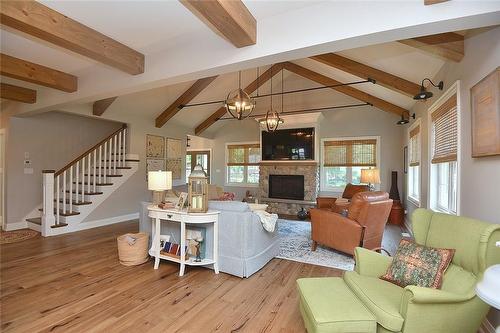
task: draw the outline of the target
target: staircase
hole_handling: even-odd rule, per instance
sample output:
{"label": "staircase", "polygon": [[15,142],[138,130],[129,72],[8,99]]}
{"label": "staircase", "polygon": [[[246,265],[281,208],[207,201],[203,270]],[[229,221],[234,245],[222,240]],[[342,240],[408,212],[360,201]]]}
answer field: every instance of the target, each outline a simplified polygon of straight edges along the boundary
{"label": "staircase", "polygon": [[41,232],[43,236],[50,236],[84,229],[82,222],[85,218],[138,170],[138,159],[134,159],[126,154],[126,140],[127,128],[125,124],[122,127],[72,161],[60,170],[44,170],[42,174],[43,184],[43,196],[42,205],[39,209],[41,216],[26,219],[30,228]]}

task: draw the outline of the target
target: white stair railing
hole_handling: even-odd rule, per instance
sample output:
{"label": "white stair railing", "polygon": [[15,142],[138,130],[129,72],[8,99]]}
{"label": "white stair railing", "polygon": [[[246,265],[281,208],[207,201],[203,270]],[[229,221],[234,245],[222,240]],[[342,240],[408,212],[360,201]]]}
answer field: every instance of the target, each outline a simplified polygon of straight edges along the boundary
{"label": "white stair railing", "polygon": [[50,228],[66,226],[67,224],[62,221],[61,217],[79,214],[75,209],[75,205],[84,203],[87,197],[98,192],[97,184],[103,184],[108,183],[108,175],[117,175],[117,168],[125,166],[126,162],[126,125],[124,124],[121,128],[110,135],[91,148],[57,172],[53,170],[45,170],[42,172],[43,184],[42,216],[41,220],[43,237],[50,232]]}

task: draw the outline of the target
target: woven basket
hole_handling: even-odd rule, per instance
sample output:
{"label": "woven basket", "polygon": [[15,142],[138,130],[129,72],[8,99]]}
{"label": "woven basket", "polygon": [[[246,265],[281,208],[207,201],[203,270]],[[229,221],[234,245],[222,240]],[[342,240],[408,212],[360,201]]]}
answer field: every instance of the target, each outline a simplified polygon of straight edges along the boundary
{"label": "woven basket", "polygon": [[[140,233],[134,234],[130,233],[128,234],[122,235],[117,238],[119,260],[122,265],[129,266],[139,265],[149,260],[148,251],[148,247],[149,235],[146,233]],[[135,244],[129,245],[126,239],[127,235],[136,238]]]}

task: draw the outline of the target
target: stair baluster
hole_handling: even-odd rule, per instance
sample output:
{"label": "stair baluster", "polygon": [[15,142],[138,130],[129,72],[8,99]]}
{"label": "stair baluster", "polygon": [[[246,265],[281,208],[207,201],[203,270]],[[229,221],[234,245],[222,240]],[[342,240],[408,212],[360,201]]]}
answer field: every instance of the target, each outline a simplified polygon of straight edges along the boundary
{"label": "stair baluster", "polygon": [[[79,186],[79,169],[80,161],[77,161],[76,166],[76,171],[75,169],[76,177],[75,195],[75,203],[79,203]],[[71,193],[71,199],[69,200],[72,200],[72,195]]]}
{"label": "stair baluster", "polygon": [[69,170],[69,182],[70,186],[69,193],[69,211],[71,214],[72,210],[72,203],[73,183],[73,166],[71,166]]}
{"label": "stair baluster", "polygon": [[123,147],[122,152],[123,150],[122,161],[122,167],[125,166],[126,152],[126,128],[124,128],[122,132],[123,138]]}
{"label": "stair baluster", "polygon": [[96,183],[96,156],[97,150],[94,150],[93,153],[93,192],[97,192]]}

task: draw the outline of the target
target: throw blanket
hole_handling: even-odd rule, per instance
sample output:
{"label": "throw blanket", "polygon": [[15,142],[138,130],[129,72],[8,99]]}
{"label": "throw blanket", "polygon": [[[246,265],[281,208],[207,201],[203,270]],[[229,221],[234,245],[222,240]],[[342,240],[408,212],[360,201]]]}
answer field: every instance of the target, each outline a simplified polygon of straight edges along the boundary
{"label": "throw blanket", "polygon": [[277,218],[278,220],[278,215],[276,214],[272,214],[262,210],[254,210],[256,211],[252,211],[259,216],[261,222],[264,229],[269,232],[274,232],[276,224]]}

